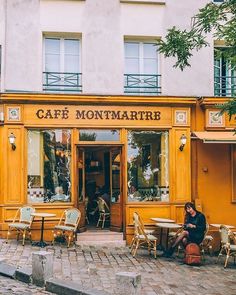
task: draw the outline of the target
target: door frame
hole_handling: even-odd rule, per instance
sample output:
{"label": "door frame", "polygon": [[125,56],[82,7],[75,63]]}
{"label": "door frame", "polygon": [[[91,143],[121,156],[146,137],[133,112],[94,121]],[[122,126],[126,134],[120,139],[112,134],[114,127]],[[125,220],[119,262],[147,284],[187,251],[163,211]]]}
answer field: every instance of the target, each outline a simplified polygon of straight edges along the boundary
{"label": "door frame", "polygon": [[[120,184],[121,196],[120,201],[122,220],[122,227],[123,239],[125,236],[125,212],[124,185],[122,185],[124,182],[125,176],[125,172],[124,168],[125,168],[124,162],[125,144],[121,143],[117,143],[111,142],[113,143],[103,142],[81,142],[75,144],[76,155],[75,159],[76,159],[75,180],[75,188],[76,200],[77,200],[76,204],[77,208],[81,207],[85,210],[85,205],[79,206],[80,204],[84,204],[86,200],[79,201],[78,191],[79,185],[79,172],[77,163],[78,163],[79,158],[79,154],[78,152],[80,148],[83,148],[85,153],[85,149],[91,147],[99,147],[103,146],[108,147],[115,147],[120,148],[121,152],[121,169]],[[79,227],[80,231],[86,231],[85,215],[83,213],[82,215],[84,220],[81,220],[81,226]]]}

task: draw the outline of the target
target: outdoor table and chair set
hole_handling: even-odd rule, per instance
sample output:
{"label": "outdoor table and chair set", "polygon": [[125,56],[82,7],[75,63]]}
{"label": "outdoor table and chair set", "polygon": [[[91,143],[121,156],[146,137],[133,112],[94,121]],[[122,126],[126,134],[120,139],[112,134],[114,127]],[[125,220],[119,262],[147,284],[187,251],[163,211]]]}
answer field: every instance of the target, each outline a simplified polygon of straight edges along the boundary
{"label": "outdoor table and chair set", "polygon": [[[138,249],[143,246],[146,246],[150,255],[152,251],[156,259],[157,255],[157,250],[166,251],[173,240],[175,240],[178,236],[184,229],[182,224],[175,223],[175,220],[164,218],[149,218],[155,222],[156,229],[146,229],[143,221],[140,215],[135,211],[133,215],[134,229],[134,235],[130,247],[131,254],[135,257]],[[213,236],[209,235],[209,230],[210,226],[219,230],[221,244],[219,254],[217,260],[217,262],[224,253],[226,257],[225,260],[224,267],[226,267],[230,256],[234,257],[234,262],[235,264],[236,250],[236,232],[232,230],[236,228],[236,227],[232,225],[216,224],[206,224],[206,228],[203,241],[199,245],[202,258],[204,259],[205,252],[208,252],[211,256],[212,252],[212,248]],[[177,248],[177,257],[179,254],[180,250],[185,250],[179,246]],[[156,232],[159,228],[159,239],[156,235]]]}
{"label": "outdoor table and chair set", "polygon": [[[24,247],[25,240],[27,234],[33,246],[37,246],[42,248],[48,245],[44,240],[44,225],[45,219],[49,220],[49,218],[54,218],[57,214],[51,213],[36,212],[35,208],[31,206],[23,206],[18,209],[14,218],[12,222],[8,224],[7,241],[12,231],[16,231],[17,236],[17,240],[19,240],[19,236],[22,235],[22,244]],[[81,216],[81,212],[76,208],[71,208],[64,210],[62,214],[58,224],[54,226],[53,233],[53,239],[51,243],[54,244],[55,239],[67,240],[67,247],[71,246],[70,245],[71,241],[75,242],[76,238],[76,233],[77,229]],[[41,227],[40,231],[41,233],[40,237],[40,241],[32,242],[31,235],[31,231],[33,222],[35,217],[41,219]]]}

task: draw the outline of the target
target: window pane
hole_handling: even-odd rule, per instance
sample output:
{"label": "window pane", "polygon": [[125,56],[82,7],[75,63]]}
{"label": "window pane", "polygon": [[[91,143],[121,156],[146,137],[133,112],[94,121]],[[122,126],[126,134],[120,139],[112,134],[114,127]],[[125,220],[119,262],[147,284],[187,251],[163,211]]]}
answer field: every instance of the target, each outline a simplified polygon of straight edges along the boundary
{"label": "window pane", "polygon": [[50,72],[59,72],[60,70],[60,56],[58,55],[53,55],[50,54],[46,55],[45,60],[45,71]]}
{"label": "window pane", "polygon": [[125,56],[128,57],[134,57],[138,58],[139,56],[139,43],[127,43],[126,41],[125,46]]}
{"label": "window pane", "polygon": [[131,73],[129,74],[134,74],[139,73],[139,61],[138,59],[134,59],[128,58],[130,59],[126,59],[125,68],[125,73],[127,74]]}
{"label": "window pane", "polygon": [[168,132],[166,131],[161,132],[153,131],[129,131],[128,134],[128,202],[151,201],[158,201],[169,202],[169,158],[168,153],[169,149],[168,144]]}
{"label": "window pane", "polygon": [[60,40],[58,39],[50,39],[46,38],[45,41],[45,50],[46,54],[59,54],[60,52]]}
{"label": "window pane", "polygon": [[144,64],[143,62],[144,69],[143,73],[146,74],[157,74],[157,60],[155,59],[144,59]]}
{"label": "window pane", "polygon": [[120,131],[118,130],[91,130],[81,129],[79,135],[79,140],[82,141],[119,141],[120,139]]}
{"label": "window pane", "polygon": [[65,57],[65,72],[67,72],[78,73],[79,71],[79,56],[67,55]]}
{"label": "window pane", "polygon": [[157,56],[157,51],[156,53],[157,48],[158,47],[153,45],[155,44],[151,44],[147,43],[145,44],[143,44],[143,50],[144,58],[156,58]]}
{"label": "window pane", "polygon": [[58,39],[50,39],[46,38],[45,41],[45,71],[52,72],[56,72],[60,71],[60,40]]}
{"label": "window pane", "polygon": [[65,54],[75,55],[79,55],[79,40],[70,40],[66,39],[64,43]]}
{"label": "window pane", "polygon": [[70,180],[71,168],[71,130],[28,130],[28,203],[38,203],[61,202],[69,202],[71,198],[71,184]]}

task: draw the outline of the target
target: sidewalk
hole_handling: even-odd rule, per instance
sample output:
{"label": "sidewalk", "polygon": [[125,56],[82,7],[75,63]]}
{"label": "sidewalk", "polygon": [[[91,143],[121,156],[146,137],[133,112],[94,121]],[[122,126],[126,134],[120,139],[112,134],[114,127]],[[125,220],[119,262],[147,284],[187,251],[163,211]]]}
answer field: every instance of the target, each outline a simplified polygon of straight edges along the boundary
{"label": "sidewalk", "polygon": [[[54,277],[66,280],[72,280],[82,285],[87,288],[93,288],[99,290],[105,290],[112,294],[116,294],[115,279],[115,273],[122,271],[129,271],[141,273],[142,279],[142,295],[197,295],[201,294],[210,295],[236,295],[236,265],[233,264],[233,259],[231,258],[227,269],[223,269],[223,261],[220,261],[218,265],[215,262],[217,257],[208,257],[202,266],[197,267],[187,266],[182,263],[182,259],[176,258],[170,259],[159,257],[155,260],[153,256],[149,256],[145,250],[138,251],[135,259],[131,256],[127,247],[121,247],[111,248],[99,246],[78,246],[67,249],[65,245],[57,245],[44,248],[45,251],[49,251],[54,253]],[[40,250],[38,247],[32,247],[27,241],[24,247],[13,239],[7,245],[4,240],[0,240],[0,259],[5,258],[7,263],[20,267],[25,266],[31,266],[31,253]],[[37,288],[37,294],[49,294],[48,292],[40,293],[40,288]],[[0,294],[4,294],[1,289],[2,282],[0,278]],[[6,294],[32,294],[30,293],[9,293]]]}

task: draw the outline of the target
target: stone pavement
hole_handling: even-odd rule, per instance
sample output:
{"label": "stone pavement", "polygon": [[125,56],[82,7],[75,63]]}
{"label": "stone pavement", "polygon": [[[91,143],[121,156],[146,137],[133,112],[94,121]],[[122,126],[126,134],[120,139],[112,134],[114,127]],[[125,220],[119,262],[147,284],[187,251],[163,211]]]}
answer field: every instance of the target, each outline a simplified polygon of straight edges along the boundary
{"label": "stone pavement", "polygon": [[[128,271],[141,273],[142,279],[142,295],[197,295],[201,294],[212,295],[236,295],[236,266],[231,258],[227,269],[223,269],[223,260],[216,264],[216,257],[207,257],[203,265],[196,267],[184,265],[181,258],[176,258],[170,259],[159,257],[156,259],[148,255],[146,250],[139,250],[135,258],[130,255],[128,247],[121,247],[111,248],[99,246],[74,246],[68,249],[63,245],[56,244],[55,246],[49,246],[44,250],[54,252],[54,277],[61,279],[74,281],[82,285],[86,288],[93,288],[99,290],[105,290],[112,294],[116,294],[115,279],[115,273],[122,271]],[[7,245],[4,240],[0,240],[0,259],[5,258],[7,263],[20,267],[25,266],[31,266],[31,253],[40,250],[38,247],[32,247],[28,242],[24,247],[19,243],[12,239]],[[35,294],[50,294],[34,286],[25,284],[9,279],[4,278],[6,287],[2,278],[0,278],[0,294],[32,294],[33,289]],[[10,291],[5,293],[5,289]],[[9,290],[8,287],[13,288]]]}
{"label": "stone pavement", "polygon": [[31,284],[27,284],[8,278],[1,276],[0,277],[0,294],[3,295],[39,295],[44,294],[44,295],[48,294],[52,294],[52,293],[45,291],[41,288],[37,287],[36,286]]}

